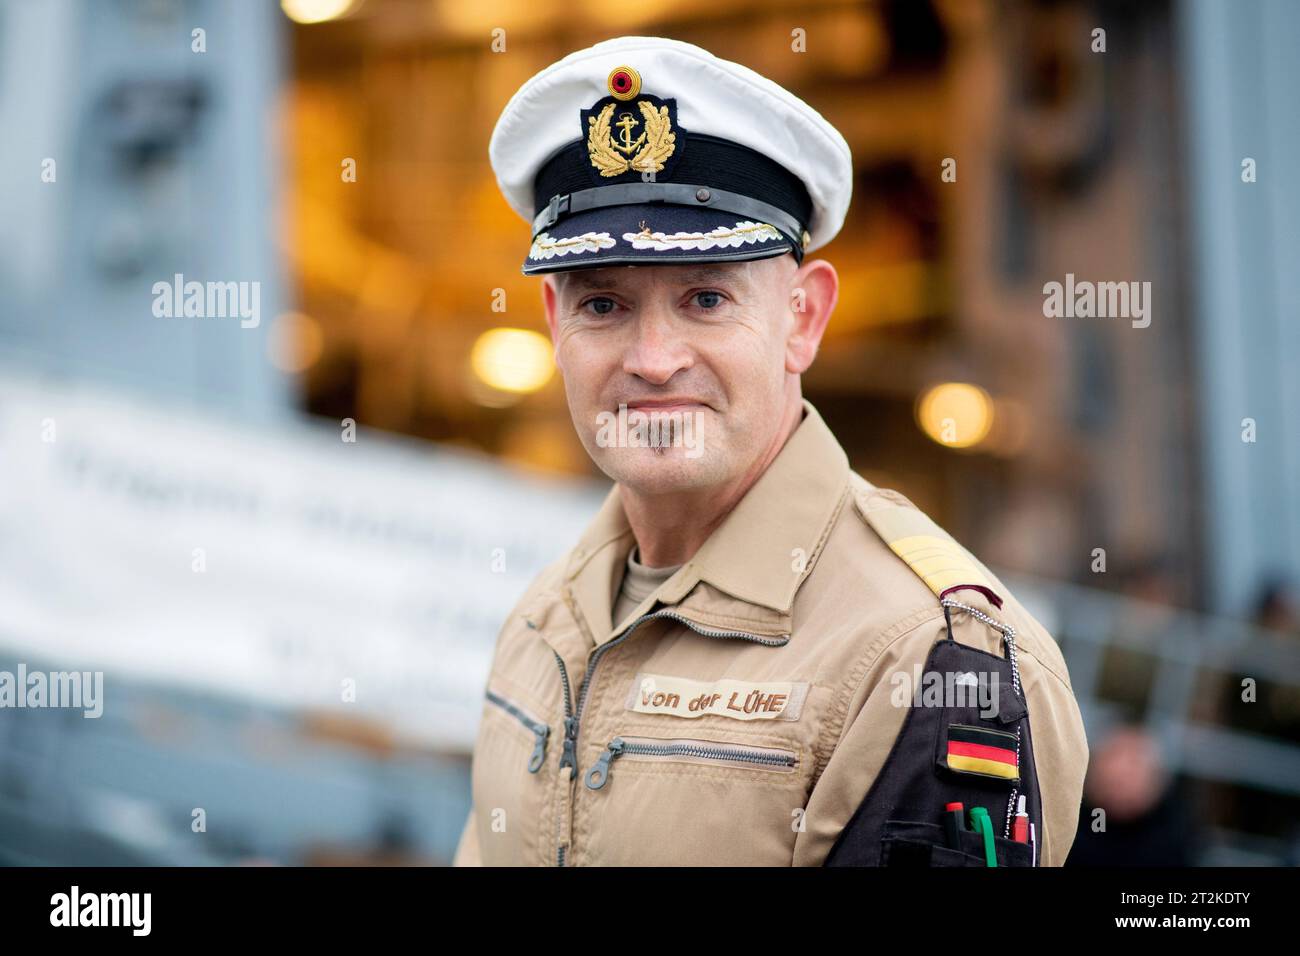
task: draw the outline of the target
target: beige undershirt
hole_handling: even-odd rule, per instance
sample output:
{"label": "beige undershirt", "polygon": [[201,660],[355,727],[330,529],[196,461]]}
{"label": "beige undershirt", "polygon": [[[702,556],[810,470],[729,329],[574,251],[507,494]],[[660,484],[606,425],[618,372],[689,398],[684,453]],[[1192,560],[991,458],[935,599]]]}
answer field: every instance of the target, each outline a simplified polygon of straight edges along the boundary
{"label": "beige undershirt", "polygon": [[639,548],[635,546],[628,556],[621,586],[616,597],[613,615],[613,621],[616,626],[621,624],[628,615],[681,567],[681,565],[659,568],[645,566],[637,560]]}

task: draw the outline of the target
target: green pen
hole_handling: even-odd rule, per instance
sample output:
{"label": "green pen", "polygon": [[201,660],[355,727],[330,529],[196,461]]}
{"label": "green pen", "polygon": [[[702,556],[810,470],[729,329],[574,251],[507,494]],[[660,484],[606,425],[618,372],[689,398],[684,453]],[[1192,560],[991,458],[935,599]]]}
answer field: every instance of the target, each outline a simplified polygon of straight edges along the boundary
{"label": "green pen", "polygon": [[971,808],[969,812],[973,830],[983,835],[984,846],[987,866],[993,867],[997,866],[996,854],[993,839],[993,830],[988,811],[983,807],[977,806]]}

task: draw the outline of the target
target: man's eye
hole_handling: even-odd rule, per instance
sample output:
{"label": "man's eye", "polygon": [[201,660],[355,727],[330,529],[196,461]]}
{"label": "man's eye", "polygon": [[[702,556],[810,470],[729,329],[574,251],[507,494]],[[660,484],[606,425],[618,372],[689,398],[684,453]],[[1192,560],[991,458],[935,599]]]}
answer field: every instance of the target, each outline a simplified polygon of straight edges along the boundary
{"label": "man's eye", "polygon": [[695,294],[696,303],[702,308],[707,309],[715,308],[722,303],[722,297],[721,293],[714,291],[703,291]]}
{"label": "man's eye", "polygon": [[616,304],[612,299],[605,297],[597,297],[586,301],[585,306],[598,315],[604,315],[612,311]]}

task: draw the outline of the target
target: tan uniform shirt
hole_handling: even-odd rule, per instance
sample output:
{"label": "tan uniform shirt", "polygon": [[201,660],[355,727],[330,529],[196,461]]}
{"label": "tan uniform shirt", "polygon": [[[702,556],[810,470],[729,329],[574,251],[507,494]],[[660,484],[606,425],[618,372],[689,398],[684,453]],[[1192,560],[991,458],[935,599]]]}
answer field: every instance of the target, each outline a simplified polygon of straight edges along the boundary
{"label": "tan uniform shirt", "polygon": [[959,586],[952,596],[979,613],[952,611],[952,637],[959,643],[1003,657],[1002,635],[978,616],[1012,627],[1042,804],[1038,865],[1061,865],[1074,838],[1088,753],[1082,721],[1058,645],[993,575],[897,492],[877,488],[850,470],[845,453],[812,405],[806,401],[803,421],[770,466],[696,554],[634,607],[631,620],[615,622],[611,600],[634,540],[615,487],[575,548],[541,572],[503,625],[495,650],[472,768],[472,808],[456,854],[455,865],[821,865],[870,789],[908,715],[893,687],[899,676],[921,671],[932,645],[948,636],[939,594]]}
{"label": "tan uniform shirt", "polygon": [[647,598],[651,596],[658,587],[676,572],[680,565],[658,568],[651,567],[641,564],[638,559],[638,549],[634,547],[629,554],[614,609],[612,620],[618,624],[624,623],[627,616]]}

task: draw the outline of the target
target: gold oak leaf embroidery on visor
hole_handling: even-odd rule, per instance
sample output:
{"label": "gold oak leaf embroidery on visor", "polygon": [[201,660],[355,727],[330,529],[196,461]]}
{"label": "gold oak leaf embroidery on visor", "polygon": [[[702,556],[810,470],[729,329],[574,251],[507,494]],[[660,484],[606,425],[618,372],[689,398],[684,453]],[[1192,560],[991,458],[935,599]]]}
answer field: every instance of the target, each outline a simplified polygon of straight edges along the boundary
{"label": "gold oak leaf embroidery on visor", "polygon": [[635,249],[666,250],[670,249],[705,250],[716,247],[738,247],[742,245],[782,238],[781,233],[771,224],[746,221],[737,223],[732,227],[720,226],[706,233],[694,232],[682,232],[670,234],[650,231],[644,224],[640,233],[624,233],[623,239],[630,242]]}
{"label": "gold oak leaf embroidery on visor", "polygon": [[529,259],[543,260],[572,253],[595,252],[615,245],[617,241],[607,233],[588,232],[579,236],[564,238],[555,238],[544,232],[534,239],[528,255]]}

